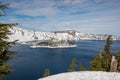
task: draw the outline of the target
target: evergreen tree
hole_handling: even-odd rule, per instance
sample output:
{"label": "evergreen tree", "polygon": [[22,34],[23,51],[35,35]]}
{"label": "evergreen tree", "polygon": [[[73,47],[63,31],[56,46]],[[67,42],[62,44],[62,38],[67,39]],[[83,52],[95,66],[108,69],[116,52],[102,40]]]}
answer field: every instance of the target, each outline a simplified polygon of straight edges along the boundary
{"label": "evergreen tree", "polygon": [[80,71],[86,71],[86,70],[82,64],[78,65],[80,66]]}
{"label": "evergreen tree", "polygon": [[103,63],[102,56],[103,53],[101,51],[100,54],[96,56],[95,57],[93,61],[91,61],[91,63],[90,70],[99,71],[105,71],[102,64]]}
{"label": "evergreen tree", "polygon": [[120,72],[120,53],[119,51],[116,57],[116,58],[118,62],[117,71]]}
{"label": "evergreen tree", "polygon": [[67,70],[70,72],[76,71],[76,60],[75,56],[72,60],[72,61],[69,67],[71,68]]}
{"label": "evergreen tree", "polygon": [[112,44],[112,40],[111,36],[108,36],[107,41],[106,39],[106,44],[104,48],[104,52],[107,54],[111,54],[111,48],[112,50],[111,46]]}
{"label": "evergreen tree", "polygon": [[[6,24],[0,23],[0,79],[2,79],[5,75],[9,74],[12,70],[10,68],[11,65],[9,64],[4,65],[4,62],[8,60],[10,57],[12,53],[13,52],[8,51],[9,48],[11,44],[15,43],[13,42],[9,42],[5,39],[7,39],[7,35],[10,34],[9,27],[10,29],[13,25],[14,26],[18,24]],[[9,6],[6,4],[0,4],[0,16],[5,16],[5,9]]]}
{"label": "evergreen tree", "polygon": [[112,56],[111,49],[112,40],[111,36],[108,36],[105,47],[104,46],[104,50],[102,53],[102,51],[96,56],[95,57],[93,60],[92,62],[91,60],[91,63],[90,70],[97,71],[110,71],[111,60]]}
{"label": "evergreen tree", "polygon": [[45,69],[43,76],[44,77],[46,77],[50,75],[50,70],[49,69]]}

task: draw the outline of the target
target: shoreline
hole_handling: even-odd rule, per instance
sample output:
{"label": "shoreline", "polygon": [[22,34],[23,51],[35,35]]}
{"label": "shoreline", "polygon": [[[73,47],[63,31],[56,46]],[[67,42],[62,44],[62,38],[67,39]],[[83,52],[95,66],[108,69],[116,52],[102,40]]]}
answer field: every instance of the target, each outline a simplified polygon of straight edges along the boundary
{"label": "shoreline", "polygon": [[32,48],[67,48],[74,47],[78,47],[75,45],[71,46],[59,46],[55,47],[47,46],[29,46]]}

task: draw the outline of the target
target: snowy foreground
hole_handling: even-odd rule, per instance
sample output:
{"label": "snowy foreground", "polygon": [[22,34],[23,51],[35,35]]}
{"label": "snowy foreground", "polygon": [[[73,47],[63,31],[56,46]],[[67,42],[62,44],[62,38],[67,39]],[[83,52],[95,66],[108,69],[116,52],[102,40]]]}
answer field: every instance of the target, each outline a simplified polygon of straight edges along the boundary
{"label": "snowy foreground", "polygon": [[82,72],[73,72],[63,73],[55,75],[50,76],[45,78],[37,79],[40,80],[120,80],[120,73],[114,72],[104,72],[98,71],[100,72],[94,71],[84,71]]}

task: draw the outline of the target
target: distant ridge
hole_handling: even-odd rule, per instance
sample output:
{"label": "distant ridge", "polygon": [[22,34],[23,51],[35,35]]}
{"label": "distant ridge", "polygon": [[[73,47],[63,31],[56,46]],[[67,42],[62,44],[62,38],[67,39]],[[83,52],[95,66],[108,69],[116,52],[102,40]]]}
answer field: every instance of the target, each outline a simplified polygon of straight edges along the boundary
{"label": "distant ridge", "polygon": [[[97,35],[84,33],[73,30],[56,31],[54,32],[43,32],[33,31],[27,30],[17,27],[12,27],[14,28],[10,29],[12,33],[12,35],[8,35],[8,40],[11,41],[15,40],[19,40],[19,42],[29,41],[36,40],[49,40],[53,39],[60,40],[106,40],[106,38],[110,35],[100,35],[102,34]],[[112,36],[113,40],[120,40],[120,36]]]}

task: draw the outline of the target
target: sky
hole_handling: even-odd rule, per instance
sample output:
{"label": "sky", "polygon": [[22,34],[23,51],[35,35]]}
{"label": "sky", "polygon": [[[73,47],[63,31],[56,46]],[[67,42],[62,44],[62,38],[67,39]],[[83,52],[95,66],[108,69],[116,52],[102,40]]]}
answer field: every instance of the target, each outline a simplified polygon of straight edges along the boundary
{"label": "sky", "polygon": [[19,23],[18,27],[30,30],[41,31],[58,31],[62,30],[71,29],[81,32],[96,34],[106,34],[119,35],[120,37],[120,0],[0,0],[1,3],[5,3],[10,4],[8,9],[6,10],[7,16],[1,17],[0,18],[0,22],[8,23]]}

